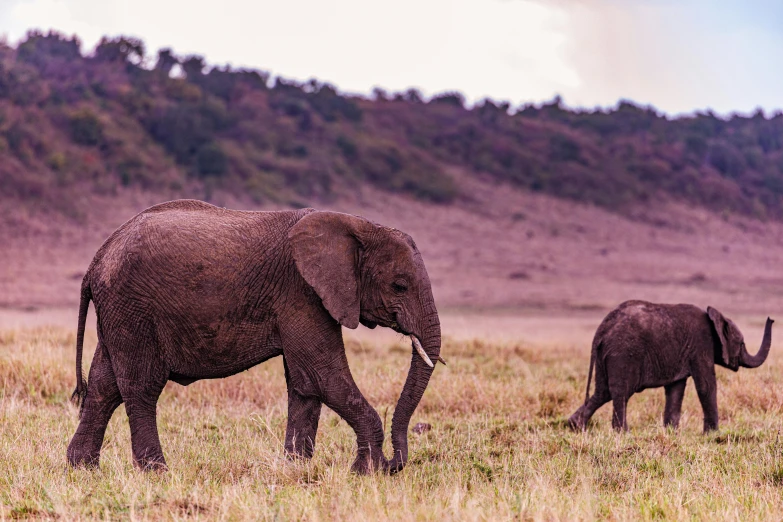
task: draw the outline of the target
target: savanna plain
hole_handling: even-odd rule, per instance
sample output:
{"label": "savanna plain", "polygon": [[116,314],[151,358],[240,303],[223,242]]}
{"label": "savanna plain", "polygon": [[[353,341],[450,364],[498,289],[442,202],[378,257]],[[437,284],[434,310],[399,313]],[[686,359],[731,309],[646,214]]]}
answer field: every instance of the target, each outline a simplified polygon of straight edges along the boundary
{"label": "savanna plain", "polygon": [[[138,472],[132,465],[127,417],[120,406],[108,427],[99,471],[69,469],[64,452],[78,422],[78,410],[68,401],[74,386],[77,277],[106,233],[132,213],[124,211],[88,237],[63,233],[43,255],[28,244],[48,240],[46,234],[10,242],[0,282],[7,300],[0,312],[0,519],[265,520],[777,520],[783,512],[783,358],[777,338],[783,309],[776,261],[783,255],[783,227],[751,221],[732,221],[686,209],[671,209],[662,217],[621,218],[591,207],[567,206],[553,199],[524,197],[505,206],[526,211],[498,216],[454,208],[441,212],[396,201],[358,208],[347,202],[342,208],[406,230],[418,241],[433,281],[445,335],[442,353],[449,366],[438,366],[410,425],[431,424],[430,431],[409,434],[411,454],[408,466],[396,476],[355,476],[348,471],[355,454],[355,436],[345,422],[325,407],[322,413],[314,458],[308,462],[286,460],[282,453],[286,419],[286,394],[282,363],[278,358],[227,379],[166,386],[158,405],[160,436],[170,470],[162,474]],[[702,413],[692,383],[688,384],[679,432],[662,428],[664,390],[647,390],[629,402],[629,433],[612,432],[610,404],[599,410],[585,434],[568,431],[564,421],[584,400],[591,338],[602,317],[628,297],[715,306],[740,325],[751,353],[759,346],[767,314],[776,319],[771,354],[762,368],[734,373],[718,368],[720,431],[702,435]],[[356,382],[382,417],[388,437],[394,405],[404,382],[411,351],[408,341],[391,332],[361,329],[345,332],[346,349]],[[93,317],[88,322],[85,368],[97,341]]]}
{"label": "savanna plain", "polygon": [[[73,386],[73,331],[56,327],[4,330],[0,336],[0,378],[2,382],[0,456],[0,501],[3,518],[200,519],[485,520],[697,519],[776,520],[783,509],[783,441],[780,437],[783,357],[775,352],[760,370],[733,374],[718,370],[722,430],[708,436],[701,435],[701,412],[692,385],[686,395],[681,430],[676,432],[662,428],[663,390],[648,391],[634,397],[629,404],[631,432],[617,435],[610,428],[610,407],[600,409],[587,433],[570,433],[563,422],[583,399],[586,370],[585,347],[557,341],[547,344],[503,341],[445,340],[448,367],[439,367],[411,424],[429,422],[432,430],[411,437],[412,453],[408,467],[398,476],[353,476],[349,471],[356,441],[350,428],[331,411],[323,410],[315,457],[309,462],[289,462],[281,455],[286,418],[285,385],[281,361],[274,360],[228,379],[198,382],[186,388],[170,383],[159,401],[159,428],[170,471],[162,474],[138,472],[131,465],[129,427],[122,408],[116,412],[108,428],[99,472],[68,469],[64,451],[77,423],[77,410],[67,401]],[[402,340],[376,344],[348,335],[347,350],[357,382],[384,419],[388,434],[393,406],[403,383],[410,349]],[[761,322],[749,322],[744,329],[760,333]]]}

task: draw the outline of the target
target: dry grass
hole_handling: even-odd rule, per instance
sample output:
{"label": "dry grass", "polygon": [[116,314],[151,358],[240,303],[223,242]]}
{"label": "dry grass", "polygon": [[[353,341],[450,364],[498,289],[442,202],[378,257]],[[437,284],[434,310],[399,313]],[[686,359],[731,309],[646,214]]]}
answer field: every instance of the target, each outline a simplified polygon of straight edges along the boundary
{"label": "dry grass", "polygon": [[[208,519],[321,520],[460,520],[723,519],[746,520],[778,519],[783,509],[783,442],[779,438],[783,397],[783,359],[775,349],[770,360],[762,369],[734,374],[719,370],[722,429],[716,435],[701,436],[701,414],[692,384],[687,391],[681,433],[660,428],[664,392],[651,390],[633,398],[629,410],[630,434],[617,435],[610,430],[610,407],[600,410],[587,434],[569,433],[562,422],[582,401],[587,363],[587,350],[555,345],[446,341],[443,352],[450,366],[438,368],[413,422],[431,422],[432,432],[411,436],[411,462],[399,476],[356,477],[348,473],[356,442],[350,429],[332,411],[323,410],[315,458],[310,463],[292,463],[281,457],[286,415],[285,388],[280,361],[275,360],[229,379],[196,383],[185,388],[170,383],[159,403],[161,438],[171,471],[162,475],[141,473],[132,468],[127,418],[120,407],[108,427],[100,471],[71,470],[65,465],[65,449],[77,423],[77,410],[66,401],[73,386],[74,337],[70,330],[44,329],[2,331],[0,341],[0,518]],[[409,347],[394,343],[381,347],[351,341],[347,347],[357,382],[388,421],[404,378]]]}

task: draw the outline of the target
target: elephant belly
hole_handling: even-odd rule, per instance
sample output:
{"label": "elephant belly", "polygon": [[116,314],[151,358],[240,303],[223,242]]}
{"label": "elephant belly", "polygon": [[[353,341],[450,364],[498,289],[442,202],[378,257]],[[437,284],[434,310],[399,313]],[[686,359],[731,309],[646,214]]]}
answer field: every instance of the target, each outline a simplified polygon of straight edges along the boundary
{"label": "elephant belly", "polygon": [[651,388],[658,388],[663,387],[686,378],[690,377],[690,373],[687,368],[683,368],[665,369],[655,368],[650,371],[646,371],[640,387],[636,392]]}
{"label": "elephant belly", "polygon": [[179,339],[170,339],[165,346],[166,361],[170,374],[170,379],[185,386],[197,380],[227,377],[248,369],[271,358],[282,354],[282,343],[273,329],[258,324],[232,325],[221,331],[205,331],[203,328]]}

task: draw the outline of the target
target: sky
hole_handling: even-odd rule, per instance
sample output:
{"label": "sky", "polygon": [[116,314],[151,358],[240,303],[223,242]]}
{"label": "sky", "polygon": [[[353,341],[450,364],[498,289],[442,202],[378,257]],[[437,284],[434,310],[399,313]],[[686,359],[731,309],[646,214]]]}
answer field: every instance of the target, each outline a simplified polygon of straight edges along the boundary
{"label": "sky", "polygon": [[428,96],[445,91],[461,91],[472,103],[487,97],[517,105],[547,101],[560,94],[567,106],[588,108],[613,106],[623,98],[673,115],[713,109],[717,114],[748,113],[760,107],[768,114],[783,108],[783,1],[777,0],[365,0],[218,0],[0,0],[0,33],[14,46],[30,28],[51,29],[79,36],[87,53],[103,35],[128,35],[143,39],[153,62],[158,48],[171,47],[177,55],[200,54],[211,64],[260,69],[290,79],[306,80],[314,78],[331,83],[344,92],[369,94],[375,86],[394,92],[416,87]]}

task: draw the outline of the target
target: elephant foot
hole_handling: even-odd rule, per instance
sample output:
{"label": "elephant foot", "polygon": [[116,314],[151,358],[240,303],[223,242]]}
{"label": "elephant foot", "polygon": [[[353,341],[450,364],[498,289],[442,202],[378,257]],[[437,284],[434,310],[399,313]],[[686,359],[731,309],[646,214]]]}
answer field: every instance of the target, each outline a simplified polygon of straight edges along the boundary
{"label": "elephant foot", "polygon": [[385,472],[389,470],[389,465],[380,448],[373,452],[360,452],[350,468],[352,472],[360,475],[367,475],[378,471]]}
{"label": "elephant foot", "polygon": [[710,433],[718,430],[718,426],[717,424],[713,425],[711,424],[709,425],[705,424],[703,430],[703,434],[710,434]]}
{"label": "elephant foot", "polygon": [[395,456],[389,463],[388,468],[388,474],[393,475],[403,470],[406,464],[406,463],[399,458]]}
{"label": "elephant foot", "polygon": [[90,453],[73,450],[69,448],[67,455],[68,462],[73,468],[96,469],[99,467],[100,453]]}
{"label": "elephant foot", "polygon": [[134,458],[134,464],[137,469],[144,472],[164,472],[168,471],[168,467],[162,454],[161,455],[147,457]]}
{"label": "elephant foot", "polygon": [[287,441],[284,448],[286,458],[290,460],[301,460],[299,459],[307,460],[311,459],[314,453],[314,445],[311,438],[303,440],[295,440]]}
{"label": "elephant foot", "polygon": [[311,460],[313,453],[312,451],[303,451],[295,450],[293,451],[286,448],[285,452],[285,456],[287,460],[294,461],[302,461]]}
{"label": "elephant foot", "polygon": [[573,431],[585,431],[587,424],[582,416],[580,411],[578,411],[570,417],[567,422],[568,427]]}

